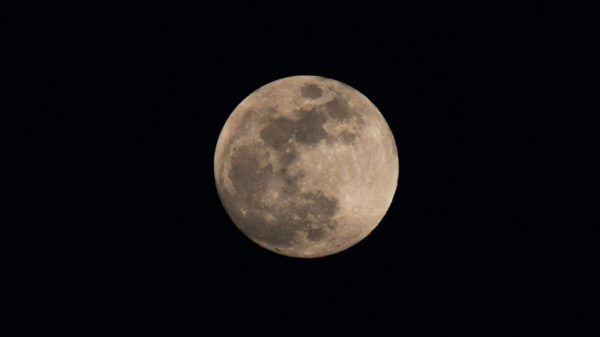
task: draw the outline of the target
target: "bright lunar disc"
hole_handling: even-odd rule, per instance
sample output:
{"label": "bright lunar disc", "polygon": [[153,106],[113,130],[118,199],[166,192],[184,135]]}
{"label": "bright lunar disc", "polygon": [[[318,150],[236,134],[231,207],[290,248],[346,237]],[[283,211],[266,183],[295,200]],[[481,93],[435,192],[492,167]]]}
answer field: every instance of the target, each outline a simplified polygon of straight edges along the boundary
{"label": "bright lunar disc", "polygon": [[376,106],[358,91],[336,80],[313,76],[292,76],[266,84],[246,97],[229,116],[218,138],[214,160],[214,171],[218,193],[226,211],[235,224],[247,237],[264,248],[287,256],[311,258],[335,254],[352,246],[366,237],[380,222],[390,206],[397,185],[399,169],[397,149],[391,130]]}

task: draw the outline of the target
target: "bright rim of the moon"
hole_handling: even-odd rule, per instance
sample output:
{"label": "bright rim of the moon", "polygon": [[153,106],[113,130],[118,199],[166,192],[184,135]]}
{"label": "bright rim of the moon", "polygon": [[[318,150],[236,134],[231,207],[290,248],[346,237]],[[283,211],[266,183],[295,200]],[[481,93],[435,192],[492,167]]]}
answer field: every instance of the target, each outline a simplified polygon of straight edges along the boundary
{"label": "bright rim of the moon", "polygon": [[389,207],[396,189],[399,169],[397,150],[391,130],[378,109],[361,93],[347,85],[335,80],[314,76],[292,76],[266,84],[245,98],[234,110],[224,125],[218,140],[214,160],[214,171],[218,193],[226,211],[236,225],[247,237],[264,248],[286,256],[309,258],[331,255],[347,249],[363,239],[379,224]]}

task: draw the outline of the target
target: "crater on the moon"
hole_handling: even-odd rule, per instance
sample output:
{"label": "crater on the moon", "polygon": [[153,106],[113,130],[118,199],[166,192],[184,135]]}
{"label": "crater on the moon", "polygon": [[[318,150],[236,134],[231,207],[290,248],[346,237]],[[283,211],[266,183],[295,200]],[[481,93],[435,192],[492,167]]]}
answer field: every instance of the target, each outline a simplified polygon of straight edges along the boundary
{"label": "crater on the moon", "polygon": [[346,249],[364,238],[380,221],[391,202],[397,179],[397,154],[391,133],[380,113],[366,98],[350,87],[332,80],[307,76],[299,76],[276,81],[254,92],[235,109],[220,135],[215,156],[215,176],[220,197],[227,212],[238,227],[250,238],[264,247],[289,256],[308,257],[324,256]]}
{"label": "crater on the moon", "polygon": [[352,110],[349,106],[346,100],[336,97],[324,105],[324,109],[332,118],[339,119],[347,119],[352,118],[353,114]]}
{"label": "crater on the moon", "polygon": [[302,95],[306,98],[313,99],[315,99],[321,97],[323,92],[321,88],[316,84],[309,84],[301,88]]}

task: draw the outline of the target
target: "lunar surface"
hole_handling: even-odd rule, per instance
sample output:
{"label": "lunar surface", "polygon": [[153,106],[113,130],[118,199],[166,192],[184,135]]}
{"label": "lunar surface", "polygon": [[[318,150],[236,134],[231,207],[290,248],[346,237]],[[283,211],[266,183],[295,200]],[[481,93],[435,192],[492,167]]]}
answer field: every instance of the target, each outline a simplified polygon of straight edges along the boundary
{"label": "lunar surface", "polygon": [[292,76],[268,83],[245,98],[235,109],[226,122],[218,139],[214,160],[214,171],[218,193],[226,211],[235,224],[246,236],[259,245],[274,252],[292,257],[313,258],[334,254],[349,248],[369,235],[382,219],[389,207],[396,189],[399,170],[398,156],[394,138],[386,121],[374,104],[358,91],[336,80],[313,76]]}

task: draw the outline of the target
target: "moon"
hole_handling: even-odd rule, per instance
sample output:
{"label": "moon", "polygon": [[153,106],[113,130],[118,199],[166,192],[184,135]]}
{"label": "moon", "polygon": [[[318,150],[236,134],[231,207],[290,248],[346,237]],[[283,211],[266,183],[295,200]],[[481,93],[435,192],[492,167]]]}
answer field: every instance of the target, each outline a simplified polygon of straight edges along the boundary
{"label": "moon", "polygon": [[291,257],[314,258],[335,254],[351,247],[368,236],[383,218],[391,204],[397,185],[399,170],[398,154],[393,135],[386,121],[376,106],[356,89],[336,80],[315,76],[293,76],[277,80],[262,86],[244,99],[229,116],[218,138],[214,159],[214,172],[218,194],[227,213],[234,223],[246,236],[257,244],[273,252]]}

